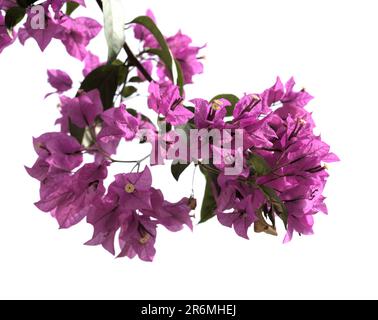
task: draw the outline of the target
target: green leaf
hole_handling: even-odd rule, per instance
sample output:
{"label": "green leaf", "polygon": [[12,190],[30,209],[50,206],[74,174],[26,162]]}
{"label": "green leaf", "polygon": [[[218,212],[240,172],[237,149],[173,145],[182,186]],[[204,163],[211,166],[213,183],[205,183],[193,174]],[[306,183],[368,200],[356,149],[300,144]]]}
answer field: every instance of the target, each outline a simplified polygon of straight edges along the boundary
{"label": "green leaf", "polygon": [[258,186],[260,187],[260,188],[263,192],[267,200],[271,203],[274,208],[277,215],[281,218],[284,223],[285,227],[287,227],[288,216],[288,212],[286,207],[285,205],[279,197],[274,189],[271,188],[263,185]]}
{"label": "green leaf", "polygon": [[67,1],[66,10],[66,15],[70,16],[80,5],[76,2],[70,1],[68,3]]}
{"label": "green leaf", "polygon": [[180,94],[183,95],[184,93],[184,77],[182,69],[181,64],[176,58],[175,60],[175,64],[177,72],[177,85],[180,89]]}
{"label": "green leaf", "polygon": [[219,99],[224,99],[228,100],[231,104],[231,106],[229,107],[227,107],[227,116],[232,116],[235,108],[235,106],[239,101],[240,99],[236,96],[232,94],[221,94],[214,97],[214,98],[210,100],[212,102]]}
{"label": "green leaf", "polygon": [[159,44],[160,46],[170,71],[172,68],[173,60],[167,43],[166,42],[165,38],[154,22],[150,17],[146,16],[140,16],[136,18],[130,23],[135,23],[143,26],[149,30],[153,35]]}
{"label": "green leaf", "polygon": [[113,61],[117,57],[123,46],[125,42],[125,32],[124,30],[126,21],[125,14],[125,10],[123,5],[122,0],[108,0],[103,2],[104,26],[105,36],[107,41],[108,47],[108,61]]}
{"label": "green leaf", "polygon": [[200,170],[204,175],[206,179],[205,193],[204,196],[201,209],[201,215],[200,224],[205,222],[209,220],[215,216],[215,211],[217,207],[216,201],[213,192],[213,190],[217,189],[218,184],[217,183],[217,177],[218,175],[200,166]]}
{"label": "green leaf", "polygon": [[113,100],[118,86],[118,82],[119,74],[124,66],[122,65],[111,65],[107,65],[101,66],[91,72],[84,80],[81,85],[81,89],[87,92],[95,89],[99,90],[104,109],[105,110],[109,109],[113,107]]}
{"label": "green leaf", "polygon": [[178,182],[181,175],[186,169],[190,164],[190,163],[185,164],[177,163],[172,163],[171,168],[171,172],[173,176],[176,180]]}
{"label": "green leaf", "polygon": [[8,30],[12,30],[14,26],[15,26],[20,22],[21,22],[24,17],[26,13],[26,12],[25,8],[21,7],[13,7],[9,9],[8,9],[5,16],[5,24]]}
{"label": "green leaf", "polygon": [[21,7],[26,8],[38,1],[39,0],[17,0],[17,4]]}
{"label": "green leaf", "polygon": [[[125,110],[133,116],[136,117],[138,117],[138,113],[135,109],[129,108],[128,108]],[[141,119],[146,122],[153,123],[148,117],[142,114],[140,114]]]}
{"label": "green leaf", "polygon": [[[152,19],[147,16],[141,16],[134,19],[131,23],[139,24],[143,26],[149,30],[153,35],[159,44],[161,49],[149,49],[148,52],[157,55],[162,61],[165,65],[169,72],[171,79],[179,86],[181,91],[183,86],[183,75],[180,63],[174,59],[165,38]],[[174,65],[176,73],[173,72],[173,62],[175,62]]]}
{"label": "green leaf", "polygon": [[135,77],[131,77],[129,81],[130,82],[136,83],[140,83],[144,81],[139,77],[137,76],[133,76]]}
{"label": "green leaf", "polygon": [[137,92],[137,88],[136,88],[133,86],[127,86],[122,90],[121,95],[125,98],[130,97],[132,95],[136,92]]}
{"label": "green leaf", "polygon": [[119,67],[118,84],[119,85],[123,84],[126,82],[129,70],[128,69],[122,61],[118,59],[115,59],[111,64]]}
{"label": "green leaf", "polygon": [[251,154],[248,158],[248,165],[252,168],[254,172],[257,176],[261,176],[269,174],[271,172],[271,168],[264,158],[262,156],[255,154]]}
{"label": "green leaf", "polygon": [[85,130],[84,128],[80,128],[75,125],[70,119],[69,122],[69,130],[72,137],[73,137],[81,144],[83,143],[84,133],[85,135]]}
{"label": "green leaf", "polygon": [[204,197],[203,200],[201,210],[201,218],[199,223],[203,223],[209,220],[215,216],[215,211],[217,206],[216,203],[212,190],[212,182],[211,180],[207,178]]}

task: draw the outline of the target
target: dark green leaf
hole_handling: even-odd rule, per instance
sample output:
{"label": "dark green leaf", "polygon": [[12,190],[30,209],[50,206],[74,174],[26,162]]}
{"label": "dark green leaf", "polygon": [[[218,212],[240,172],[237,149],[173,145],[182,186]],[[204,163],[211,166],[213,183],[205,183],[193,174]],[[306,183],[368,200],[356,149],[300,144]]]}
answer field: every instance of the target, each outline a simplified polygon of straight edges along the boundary
{"label": "dark green leaf", "polygon": [[195,108],[191,106],[184,106],[186,109],[193,113],[195,113]]}
{"label": "dark green leaf", "polygon": [[13,7],[9,9],[8,9],[5,16],[5,24],[7,28],[7,29],[12,30],[14,26],[16,26],[24,17],[26,13],[26,12],[25,8],[19,7]]}
{"label": "dark green leaf", "polygon": [[159,44],[161,48],[162,54],[163,57],[164,55],[164,61],[169,70],[171,71],[172,69],[173,60],[168,46],[166,42],[165,38],[152,19],[147,16],[141,16],[136,18],[130,23],[135,23],[143,26],[149,30],[153,35]]}
{"label": "dark green leaf", "polygon": [[66,11],[66,15],[70,16],[80,5],[76,2],[70,1],[68,3],[67,1]]}
{"label": "dark green leaf", "polygon": [[135,109],[129,108],[125,110],[127,111],[127,112],[133,116],[136,117],[138,116],[138,113]]}
{"label": "dark green leaf", "polygon": [[31,5],[38,1],[39,0],[17,0],[17,4],[21,7],[26,8]]}
{"label": "dark green leaf", "polygon": [[185,164],[177,163],[173,163],[171,166],[171,172],[174,178],[175,178],[178,182],[181,175],[186,169],[190,164],[191,163]]}
{"label": "dark green leaf", "polygon": [[121,60],[116,59],[110,64],[117,66],[119,66],[118,84],[119,85],[123,84],[126,82],[129,70],[128,69],[125,65]]}
{"label": "dark green leaf", "polygon": [[235,105],[239,102],[239,98],[236,96],[232,94],[221,94],[214,97],[214,98],[210,100],[212,102],[219,99],[225,99],[229,101],[232,105],[229,107],[227,107],[227,116],[232,116],[235,108]]}
{"label": "dark green leaf", "polygon": [[252,168],[254,172],[252,172],[258,176],[261,176],[269,174],[271,171],[271,169],[269,165],[263,157],[259,155],[255,154],[251,154],[248,158],[248,165]]}
{"label": "dark green leaf", "polygon": [[275,210],[275,211],[279,217],[283,220],[285,227],[287,227],[288,214],[287,209],[285,205],[279,197],[276,192],[276,191],[269,187],[260,184],[260,188],[263,192],[267,200],[271,203]]}
{"label": "dark green leaf", "polygon": [[215,216],[215,211],[217,207],[216,201],[213,193],[217,188],[218,184],[217,183],[217,177],[218,175],[211,171],[206,169],[205,168],[201,166],[200,168],[206,179],[206,183],[205,192],[202,204],[201,211],[201,218],[199,223],[203,223],[209,220]]}
{"label": "dark green leaf", "polygon": [[183,95],[184,93],[184,77],[182,69],[180,62],[176,59],[175,60],[175,64],[177,72],[177,85],[180,89],[180,94]]}
{"label": "dark green leaf", "polygon": [[[135,109],[129,108],[125,110],[133,116],[136,117],[138,117],[138,113]],[[152,123],[152,121],[146,116],[142,114],[140,114],[141,119],[146,122]]]}
{"label": "dark green leaf", "polygon": [[[146,51],[152,54],[157,55],[168,69],[170,73],[170,77],[173,78],[173,76],[172,69],[169,69],[169,64],[171,64],[172,59],[170,53],[168,57],[162,50],[158,49],[149,49]],[[184,78],[183,73],[180,62],[179,61],[175,59],[175,67],[177,72],[177,76],[176,83],[180,90],[181,95],[183,94]]]}
{"label": "dark green leaf", "polygon": [[87,92],[95,89],[99,90],[104,109],[105,110],[109,109],[113,107],[113,100],[118,86],[118,82],[119,74],[122,68],[126,68],[122,65],[111,65],[107,65],[101,66],[91,72],[84,80],[81,86],[81,89]]}
{"label": "dark green leaf", "polygon": [[125,98],[130,97],[132,95],[136,92],[137,92],[137,88],[136,88],[133,86],[127,86],[122,90],[121,95]]}
{"label": "dark green leaf", "polygon": [[204,197],[203,200],[201,210],[201,218],[199,223],[203,223],[209,220],[215,216],[215,211],[217,206],[216,203],[213,193],[212,188],[212,182],[211,180],[207,178]]}
{"label": "dark green leaf", "polygon": [[125,65],[124,64],[124,62],[120,61],[122,60],[117,59],[113,61],[112,60],[111,64],[117,66]]}
{"label": "dark green leaf", "polygon": [[136,83],[140,83],[144,81],[139,77],[135,76],[133,77],[131,77],[129,81],[130,82]]}
{"label": "dark green leaf", "polygon": [[76,138],[77,141],[81,144],[82,144],[85,132],[85,129],[77,127],[70,119],[69,122],[69,130],[72,137]]}

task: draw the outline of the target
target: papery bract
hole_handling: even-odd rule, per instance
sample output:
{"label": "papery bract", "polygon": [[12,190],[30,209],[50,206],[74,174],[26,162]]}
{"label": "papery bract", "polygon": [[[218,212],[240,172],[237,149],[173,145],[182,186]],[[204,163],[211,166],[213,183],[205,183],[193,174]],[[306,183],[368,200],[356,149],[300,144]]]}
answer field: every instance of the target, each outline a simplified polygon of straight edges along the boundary
{"label": "papery bract", "polygon": [[85,77],[92,71],[101,65],[100,58],[88,50],[87,53],[83,61],[85,65],[84,69],[83,70],[83,74]]}
{"label": "papery bract", "polygon": [[82,148],[80,144],[73,138],[63,133],[47,133],[33,140],[35,150],[39,157],[39,159],[43,160],[51,166],[53,166],[59,169],[70,171],[76,168],[82,163],[83,157],[81,152]]}
{"label": "papery bract", "polygon": [[16,0],[0,0],[0,10],[8,10],[10,8],[17,6],[17,4]]}
{"label": "papery bract", "polygon": [[65,96],[60,96],[61,106],[61,110],[63,117],[59,121],[63,128],[68,128],[68,123],[70,119],[74,124],[80,128],[84,128],[93,124],[97,116],[101,114],[103,109],[101,99],[98,90],[93,90],[89,92],[83,92],[77,97],[72,99]]}
{"label": "papery bract", "polygon": [[87,56],[88,52],[86,48],[90,41],[101,31],[102,27],[98,22],[90,18],[81,17],[74,19],[68,16],[64,16],[60,18],[59,24],[63,31],[58,35],[58,37],[64,45],[68,53],[72,56],[80,60],[84,60]]}
{"label": "papery bract", "polygon": [[129,215],[125,215],[121,224],[121,230],[119,240],[121,251],[118,257],[126,257],[133,258],[137,255],[142,261],[152,261],[156,252],[154,245],[156,240],[156,222],[145,216],[138,215],[135,211]]}
{"label": "papery bract", "polygon": [[[180,64],[183,72],[184,80],[184,84],[189,84],[193,83],[193,76],[199,74],[203,73],[203,64],[199,61],[198,57],[199,51],[203,48],[199,47],[191,46],[192,39],[179,31],[176,35],[171,37],[167,38],[167,43],[174,57]],[[158,74],[162,80],[166,77],[169,77],[169,73],[164,65],[160,65],[158,69]]]}
{"label": "papery bract", "polygon": [[148,167],[147,167],[140,173],[119,174],[115,176],[115,180],[109,187],[109,193],[117,195],[119,198],[120,205],[123,206],[129,210],[134,210],[138,209],[151,208],[151,194],[152,178],[151,173]]}
{"label": "papery bract", "polygon": [[49,82],[51,86],[57,90],[56,92],[60,94],[71,89],[73,84],[73,82],[69,75],[65,72],[61,70],[54,70],[50,69],[52,70],[48,70],[48,82]]}
{"label": "papery bract", "polygon": [[164,116],[166,121],[171,124],[176,126],[179,125],[184,124],[193,117],[193,113],[186,109],[182,103],[183,99],[180,94],[179,88],[178,87],[167,82],[168,83],[159,84],[152,82],[149,86],[149,91],[148,106],[160,115]]}
{"label": "papery bract", "polygon": [[[28,9],[27,14],[27,20],[24,25],[24,27],[19,29],[18,36],[20,43],[24,45],[27,39],[32,38],[36,41],[41,51],[45,50],[52,40],[60,35],[63,29],[59,22],[54,19],[49,12],[46,3],[43,7],[45,13],[44,20],[40,20],[41,18],[38,11],[34,12],[30,9]],[[42,27],[38,24],[43,24]]]}
{"label": "papery bract", "polygon": [[49,176],[46,180],[42,182],[41,193],[41,200],[36,205],[40,210],[51,213],[57,220],[61,228],[68,228],[80,222],[88,213],[94,200],[100,197],[104,194],[105,190],[103,182],[107,175],[107,171],[106,166],[94,164],[86,164],[73,175],[66,174]]}

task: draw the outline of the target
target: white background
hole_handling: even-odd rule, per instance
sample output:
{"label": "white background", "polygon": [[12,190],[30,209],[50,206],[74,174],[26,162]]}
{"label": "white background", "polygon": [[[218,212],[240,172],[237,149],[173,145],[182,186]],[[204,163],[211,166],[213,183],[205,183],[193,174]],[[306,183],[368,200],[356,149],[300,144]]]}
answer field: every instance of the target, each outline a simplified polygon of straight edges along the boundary
{"label": "white background", "polygon": [[[144,13],[148,7],[153,9],[163,32],[170,36],[180,28],[199,45],[207,42],[205,72],[187,92],[188,98],[200,97],[209,98],[219,93],[232,92],[240,95],[246,92],[260,92],[273,84],[277,75],[286,80],[292,75],[317,98],[310,105],[323,137],[343,161],[330,167],[331,176],[326,191],[329,216],[319,215],[316,219],[315,236],[296,238],[289,244],[282,245],[283,233],[277,238],[252,233],[250,242],[237,237],[232,230],[222,226],[215,220],[195,228],[193,234],[188,230],[174,234],[159,228],[156,259],[152,264],[137,260],[115,259],[101,248],[81,245],[92,235],[92,227],[83,223],[69,230],[59,230],[55,221],[48,215],[37,210],[32,203],[38,200],[38,183],[27,176],[22,165],[32,165],[35,159],[31,137],[55,130],[53,123],[58,115],[56,96],[43,101],[44,94],[50,90],[46,80],[46,68],[60,68],[70,73],[78,82],[81,78],[80,63],[67,56],[61,44],[56,42],[42,54],[31,39],[24,48],[16,44],[4,51],[0,58],[1,118],[0,133],[1,141],[0,178],[0,298],[73,298],[170,299],[193,298],[197,299],[330,298],[378,298],[377,222],[377,138],[378,8],[376,0],[345,1],[287,1],[272,0],[164,1],[126,0],[128,19]],[[192,170],[186,172],[179,186],[171,177],[168,168],[154,168],[154,186],[162,188],[168,199],[175,200],[190,194]],[[91,47],[106,57],[104,40],[101,35]],[[201,199],[204,180],[197,174],[195,188],[197,197]],[[101,19],[100,13],[90,0],[90,10],[80,12]],[[121,166],[115,169],[128,171]]]}

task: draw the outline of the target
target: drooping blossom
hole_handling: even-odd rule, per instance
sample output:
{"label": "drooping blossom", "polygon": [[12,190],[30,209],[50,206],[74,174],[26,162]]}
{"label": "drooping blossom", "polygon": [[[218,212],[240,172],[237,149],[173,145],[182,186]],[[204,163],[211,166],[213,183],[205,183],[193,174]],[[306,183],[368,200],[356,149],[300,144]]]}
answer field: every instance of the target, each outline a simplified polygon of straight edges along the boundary
{"label": "drooping blossom", "polygon": [[184,198],[176,203],[171,203],[165,200],[160,190],[152,189],[152,179],[150,171],[147,166],[142,172],[116,175],[114,182],[110,185],[108,193],[103,200],[97,200],[89,213],[86,220],[93,225],[94,229],[93,237],[85,244],[92,245],[101,245],[111,253],[115,254],[114,242],[117,231],[120,230],[119,237],[120,252],[117,257],[126,257],[133,258],[137,255],[141,260],[148,261],[152,261],[156,251],[154,247],[157,234],[157,226],[161,225],[174,232],[181,230],[184,224],[192,229],[192,225],[189,214],[191,210],[188,204],[188,199]]}
{"label": "drooping blossom", "polygon": [[121,228],[119,240],[121,251],[118,257],[128,257],[131,259],[138,255],[139,258],[144,261],[151,262],[155,256],[156,250],[154,246],[155,244],[157,232],[157,223],[147,216],[141,215],[133,211],[132,213],[123,217],[121,224]]}

